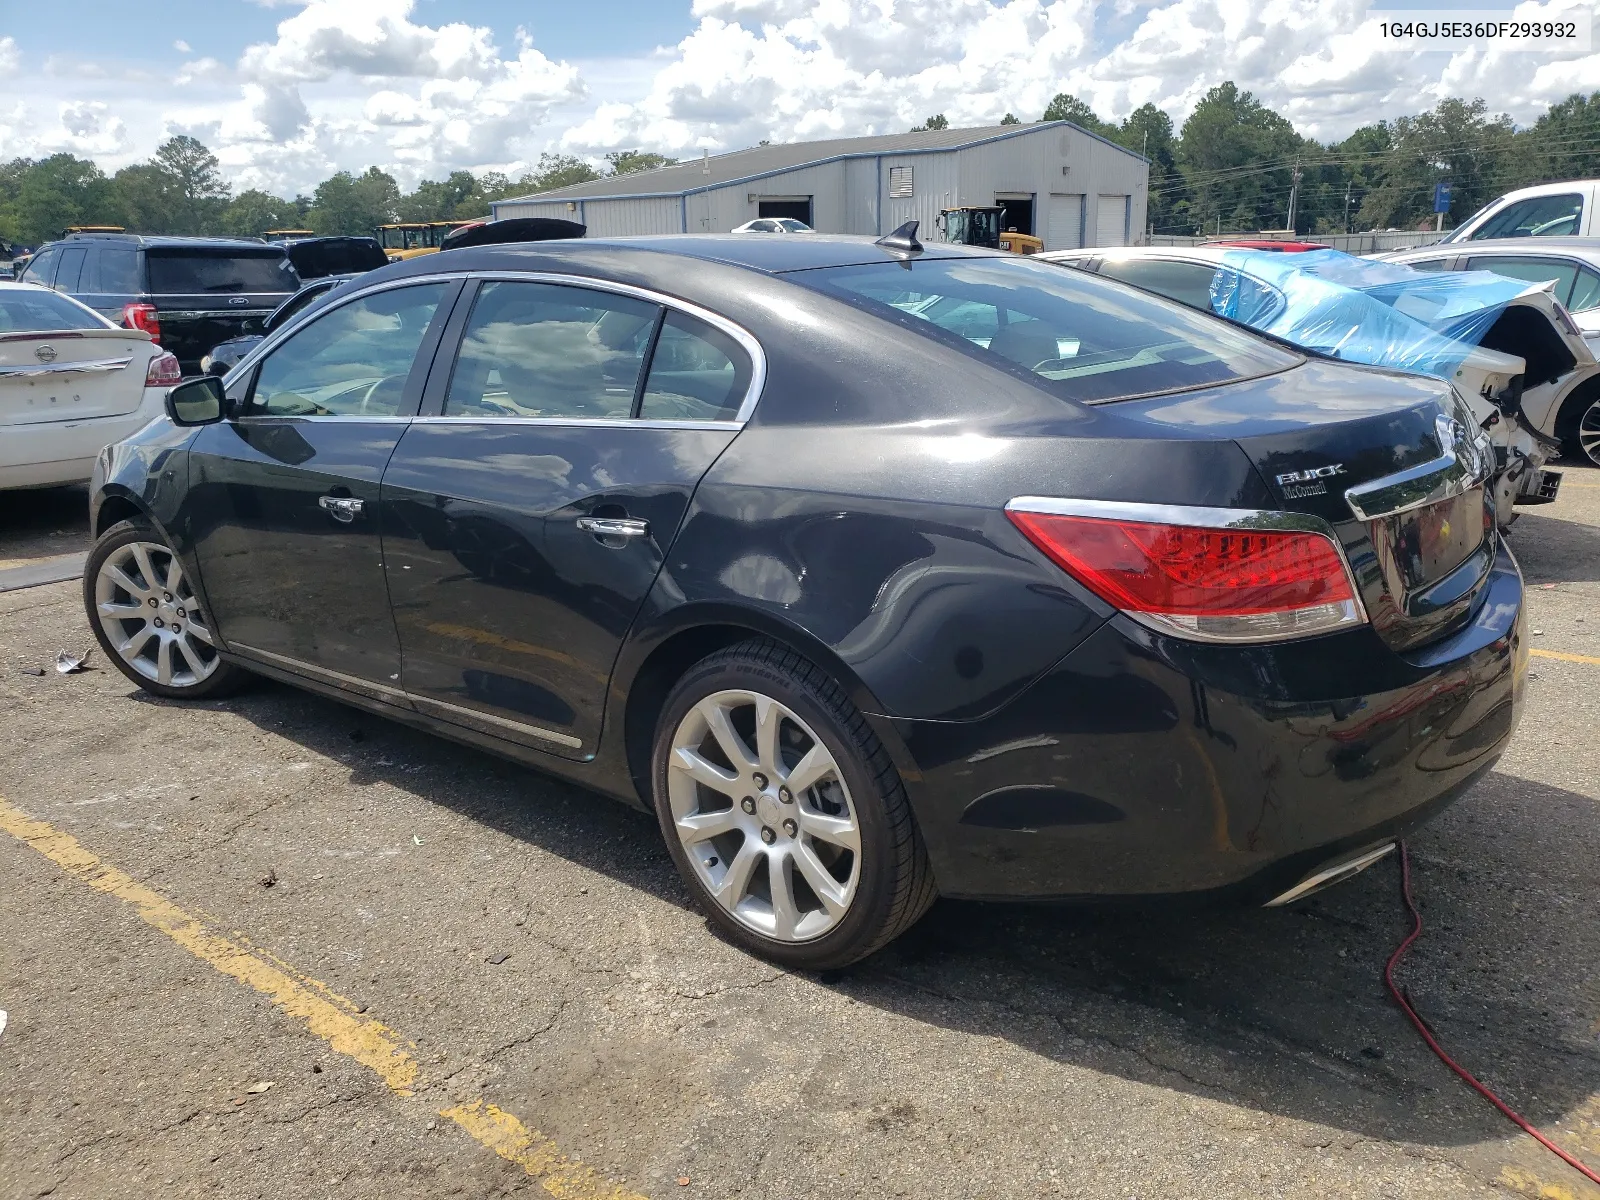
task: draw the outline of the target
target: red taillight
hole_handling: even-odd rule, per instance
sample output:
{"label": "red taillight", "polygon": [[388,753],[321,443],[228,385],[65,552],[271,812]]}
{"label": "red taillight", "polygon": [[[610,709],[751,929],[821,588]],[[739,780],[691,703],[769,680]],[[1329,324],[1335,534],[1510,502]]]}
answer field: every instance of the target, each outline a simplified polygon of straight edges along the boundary
{"label": "red taillight", "polygon": [[148,332],[153,340],[159,340],[160,328],[157,311],[154,305],[146,303],[129,303],[124,306],[122,314],[122,323],[126,328],[137,329]]}
{"label": "red taillight", "polygon": [[182,374],[179,361],[172,353],[163,352],[150,359],[145,382],[145,387],[169,387],[182,382]]}
{"label": "red taillight", "polygon": [[1242,526],[1196,525],[1039,511],[1016,505],[1006,510],[1011,521],[1055,563],[1109,603],[1139,619],[1183,636],[1226,641],[1261,641],[1319,633],[1364,620],[1341,555],[1330,536],[1315,532]]}

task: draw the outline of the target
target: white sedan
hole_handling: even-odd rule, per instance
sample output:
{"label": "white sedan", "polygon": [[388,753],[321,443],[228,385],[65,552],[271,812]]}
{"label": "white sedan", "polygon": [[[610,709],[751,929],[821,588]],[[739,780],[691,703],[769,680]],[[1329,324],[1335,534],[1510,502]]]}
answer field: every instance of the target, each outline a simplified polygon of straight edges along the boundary
{"label": "white sedan", "polygon": [[162,415],[166,392],[182,379],[178,361],[141,330],[119,327],[72,298],[31,283],[0,282],[0,490],[44,487],[88,481],[98,452]]}

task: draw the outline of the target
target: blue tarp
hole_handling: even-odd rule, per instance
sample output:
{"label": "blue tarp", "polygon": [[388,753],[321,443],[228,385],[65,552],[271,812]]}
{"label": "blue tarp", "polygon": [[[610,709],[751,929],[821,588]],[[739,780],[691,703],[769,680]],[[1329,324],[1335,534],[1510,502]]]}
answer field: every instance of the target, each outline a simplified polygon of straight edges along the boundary
{"label": "blue tarp", "polygon": [[1514,297],[1528,291],[1530,284],[1481,271],[1451,272],[1420,271],[1401,264],[1359,258],[1334,250],[1288,253],[1239,249],[1228,251],[1210,286],[1213,311],[1310,349],[1350,361],[1400,368],[1451,380],[1467,352],[1476,345]]}

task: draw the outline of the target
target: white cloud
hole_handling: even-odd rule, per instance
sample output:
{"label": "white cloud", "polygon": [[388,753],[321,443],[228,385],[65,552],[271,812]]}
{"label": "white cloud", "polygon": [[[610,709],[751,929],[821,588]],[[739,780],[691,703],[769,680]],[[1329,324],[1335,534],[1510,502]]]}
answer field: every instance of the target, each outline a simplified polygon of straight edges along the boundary
{"label": "white cloud", "polygon": [[750,146],[762,138],[789,140],[901,131],[940,111],[955,125],[992,123],[1007,111],[1034,120],[1057,91],[1073,92],[1113,120],[1150,101],[1181,121],[1207,89],[1230,78],[1311,135],[1331,140],[1362,124],[1428,108],[1445,96],[1484,96],[1491,108],[1530,123],[1548,103],[1600,80],[1600,56],[1383,51],[1358,34],[1368,0],[693,0],[693,31],[676,45],[636,60],[596,60],[579,67],[546,57],[523,30],[504,48],[489,28],[463,23],[421,24],[416,0],[286,0],[273,39],[242,47],[226,59],[195,57],[168,75],[139,62],[85,61],[0,37],[0,141],[8,154],[91,153],[107,170],[144,158],[170,133],[190,132],[215,149],[235,185],[304,191],[335,170],[381,165],[406,185],[459,168],[521,170],[550,148],[591,156],[631,146],[682,155]]}
{"label": "white cloud", "polygon": [[192,49],[189,43],[181,39],[179,39],[173,42],[173,48],[181,53],[186,54],[191,53]]}
{"label": "white cloud", "polygon": [[563,135],[563,146],[583,154],[635,145],[684,154],[704,145],[732,149],[759,141],[901,131],[938,111],[955,124],[993,123],[1006,111],[1034,120],[1057,91],[1073,92],[1107,117],[1120,118],[1147,101],[1164,108],[1179,124],[1207,89],[1230,78],[1311,135],[1335,139],[1364,123],[1426,108],[1447,95],[1481,95],[1526,123],[1550,102],[1600,77],[1600,56],[1541,60],[1493,51],[1412,53],[1382,50],[1358,35],[1369,0],[1175,0],[1154,4],[1074,0],[694,0],[698,26],[655,77],[648,95],[634,104],[605,103]]}

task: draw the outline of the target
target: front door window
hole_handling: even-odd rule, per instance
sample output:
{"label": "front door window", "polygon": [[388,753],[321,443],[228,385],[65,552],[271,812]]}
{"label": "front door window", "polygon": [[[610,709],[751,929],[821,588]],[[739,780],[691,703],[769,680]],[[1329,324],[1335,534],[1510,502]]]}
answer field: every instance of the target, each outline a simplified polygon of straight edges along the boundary
{"label": "front door window", "polygon": [[415,356],[449,284],[441,282],[384,290],[346,304],[311,322],[269,354],[261,365],[246,413],[253,416],[390,416],[398,413]]}

